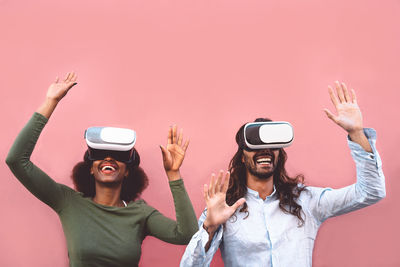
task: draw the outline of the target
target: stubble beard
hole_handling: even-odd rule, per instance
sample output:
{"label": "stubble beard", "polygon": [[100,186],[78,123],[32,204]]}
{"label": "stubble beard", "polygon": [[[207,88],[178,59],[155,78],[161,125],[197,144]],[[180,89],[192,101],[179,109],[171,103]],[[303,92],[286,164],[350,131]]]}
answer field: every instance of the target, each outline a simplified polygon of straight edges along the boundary
{"label": "stubble beard", "polygon": [[272,159],[272,163],[274,164],[271,171],[267,172],[266,173],[257,171],[257,164],[253,158],[245,158],[245,166],[249,173],[258,178],[261,180],[267,180],[272,177],[274,176],[277,171],[275,163],[275,158],[273,155]]}

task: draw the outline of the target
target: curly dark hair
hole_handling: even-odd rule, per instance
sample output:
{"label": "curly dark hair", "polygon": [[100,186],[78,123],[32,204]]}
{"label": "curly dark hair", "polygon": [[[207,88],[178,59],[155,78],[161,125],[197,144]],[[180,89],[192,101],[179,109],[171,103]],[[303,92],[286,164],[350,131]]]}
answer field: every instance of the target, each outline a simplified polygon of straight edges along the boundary
{"label": "curly dark hair", "polygon": [[[279,206],[282,211],[296,216],[299,220],[299,226],[304,225],[304,220],[301,215],[302,211],[302,207],[296,202],[302,191],[306,190],[306,188],[303,184],[304,180],[304,176],[300,174],[294,177],[289,176],[285,168],[285,163],[287,159],[287,154],[281,147],[279,150],[278,162],[273,177],[273,182],[276,189],[276,193],[279,200]],[[229,164],[230,177],[231,177],[226,197],[227,204],[232,205],[239,199],[245,196],[247,192],[246,167],[242,161],[243,153],[243,149],[245,145],[244,136],[244,125],[241,126],[236,135],[236,141],[238,145],[238,149]],[[248,207],[245,202],[239,212],[244,212],[247,214],[245,218],[247,218],[249,214]],[[253,122],[267,122],[272,120],[265,118],[258,118]]]}
{"label": "curly dark hair", "polygon": [[[128,176],[124,179],[122,183],[122,187],[120,196],[122,200],[127,201],[132,201],[138,198],[140,195],[148,185],[148,179],[143,169],[139,167],[140,161],[140,157],[137,151],[134,149],[135,156],[133,161],[127,164],[127,168],[129,172]],[[95,180],[93,176],[90,172],[92,165],[93,161],[89,160],[88,151],[86,151],[84,155],[84,160],[76,164],[73,169],[72,174],[72,179],[76,190],[83,193],[84,197],[95,197]]]}

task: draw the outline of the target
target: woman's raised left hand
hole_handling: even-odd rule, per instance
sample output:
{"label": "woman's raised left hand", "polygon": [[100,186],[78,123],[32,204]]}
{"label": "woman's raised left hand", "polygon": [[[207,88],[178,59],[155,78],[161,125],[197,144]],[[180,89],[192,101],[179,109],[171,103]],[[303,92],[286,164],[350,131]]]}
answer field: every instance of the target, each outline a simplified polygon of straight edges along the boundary
{"label": "woman's raised left hand", "polygon": [[164,168],[168,177],[169,181],[181,179],[179,170],[185,157],[185,153],[189,144],[189,140],[183,141],[183,129],[180,129],[178,134],[177,126],[174,125],[169,129],[168,136],[167,146],[165,147],[161,145],[160,146],[162,152]]}

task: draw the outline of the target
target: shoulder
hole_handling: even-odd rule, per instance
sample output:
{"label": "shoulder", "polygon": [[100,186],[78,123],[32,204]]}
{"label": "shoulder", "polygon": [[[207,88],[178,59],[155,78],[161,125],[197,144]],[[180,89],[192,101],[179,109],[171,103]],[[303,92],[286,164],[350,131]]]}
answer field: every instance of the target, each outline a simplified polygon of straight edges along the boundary
{"label": "shoulder", "polygon": [[63,193],[64,195],[68,197],[83,197],[83,193],[79,192],[68,186],[64,184],[57,183],[60,189]]}
{"label": "shoulder", "polygon": [[326,188],[311,186],[306,186],[302,184],[299,184],[298,188],[305,188],[303,189],[302,190],[299,198],[302,199],[309,199],[314,198],[320,195]]}
{"label": "shoulder", "polygon": [[141,209],[145,216],[149,216],[149,215],[157,210],[148,204],[147,203],[145,200],[140,198],[136,200],[131,203],[129,203],[129,206],[135,206]]}

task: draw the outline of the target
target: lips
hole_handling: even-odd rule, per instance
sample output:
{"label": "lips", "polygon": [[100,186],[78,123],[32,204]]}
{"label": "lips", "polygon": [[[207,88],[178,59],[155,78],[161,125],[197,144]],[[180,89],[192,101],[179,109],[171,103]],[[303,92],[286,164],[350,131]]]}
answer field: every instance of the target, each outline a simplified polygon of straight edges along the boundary
{"label": "lips", "polygon": [[256,164],[268,166],[271,165],[274,160],[274,155],[269,153],[261,152],[263,153],[257,153],[253,158],[253,159]]}
{"label": "lips", "polygon": [[99,166],[100,173],[101,172],[105,174],[109,174],[113,173],[118,170],[118,165],[115,163],[108,161],[103,161]]}

